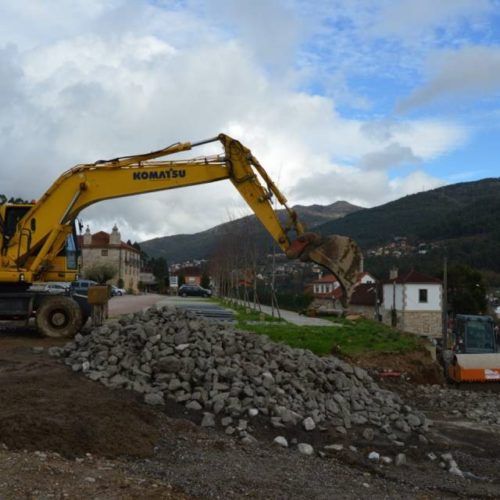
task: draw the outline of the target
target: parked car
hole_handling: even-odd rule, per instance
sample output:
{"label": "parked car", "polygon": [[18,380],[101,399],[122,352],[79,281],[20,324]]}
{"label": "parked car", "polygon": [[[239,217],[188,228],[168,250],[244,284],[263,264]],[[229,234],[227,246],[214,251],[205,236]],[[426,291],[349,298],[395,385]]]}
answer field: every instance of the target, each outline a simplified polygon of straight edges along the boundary
{"label": "parked car", "polygon": [[178,295],[185,297],[188,296],[194,296],[209,297],[212,295],[212,291],[208,289],[202,287],[198,285],[182,285],[178,290]]}
{"label": "parked car", "polygon": [[31,291],[43,292],[47,292],[51,294],[58,295],[66,294],[70,288],[70,283],[58,282],[51,282],[49,283],[37,283],[33,284],[30,288]]}
{"label": "parked car", "polygon": [[126,294],[127,293],[125,289],[119,288],[114,285],[111,285],[111,296],[121,296]]}
{"label": "parked car", "polygon": [[97,285],[98,283],[92,280],[76,280],[71,283],[71,292],[84,295],[88,295],[88,288],[91,286]]}
{"label": "parked car", "polygon": [[70,283],[47,283],[45,289],[47,291],[51,294],[57,294],[55,295],[65,294],[69,291],[70,287]]}

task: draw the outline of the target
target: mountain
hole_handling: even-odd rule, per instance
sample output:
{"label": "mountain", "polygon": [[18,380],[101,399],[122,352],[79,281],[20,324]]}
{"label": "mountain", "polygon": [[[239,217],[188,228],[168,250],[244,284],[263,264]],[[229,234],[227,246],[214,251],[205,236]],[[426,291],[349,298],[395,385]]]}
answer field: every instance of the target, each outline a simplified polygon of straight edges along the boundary
{"label": "mountain", "polygon": [[[407,196],[397,200],[377,207],[356,212],[339,219],[321,224],[314,229],[323,234],[343,234],[353,237],[364,251],[390,242],[396,237],[407,237],[410,244],[431,243],[440,251],[431,252],[432,256],[422,257],[423,264],[429,264],[433,257],[446,255],[452,260],[459,261],[479,269],[500,273],[500,178],[491,178],[478,181],[450,185],[429,191]],[[407,259],[409,265],[416,263],[414,259]]]}
{"label": "mountain", "polygon": [[[197,233],[167,236],[141,242],[141,249],[152,257],[165,257],[169,263],[186,261],[187,260],[209,258],[223,235],[228,234],[240,234],[251,235],[253,240],[262,249],[269,248],[271,241],[270,236],[262,227],[255,215],[250,215],[236,220],[221,224],[205,231]],[[344,201],[339,201],[327,206],[319,205],[302,206],[304,205],[297,205],[293,207],[302,223],[311,228],[320,224],[343,217],[349,214],[363,209]],[[280,221],[286,221],[286,210],[277,210]]]}

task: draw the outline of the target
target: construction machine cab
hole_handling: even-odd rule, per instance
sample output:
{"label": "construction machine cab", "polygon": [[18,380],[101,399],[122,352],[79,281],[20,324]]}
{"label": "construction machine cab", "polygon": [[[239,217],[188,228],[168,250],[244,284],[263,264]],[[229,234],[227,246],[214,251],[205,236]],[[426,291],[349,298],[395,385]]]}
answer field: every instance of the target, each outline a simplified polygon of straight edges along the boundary
{"label": "construction machine cab", "polygon": [[476,354],[493,353],[497,352],[497,348],[494,327],[494,323],[492,318],[488,316],[470,315],[460,315],[456,316],[452,335],[453,351],[462,354]]}

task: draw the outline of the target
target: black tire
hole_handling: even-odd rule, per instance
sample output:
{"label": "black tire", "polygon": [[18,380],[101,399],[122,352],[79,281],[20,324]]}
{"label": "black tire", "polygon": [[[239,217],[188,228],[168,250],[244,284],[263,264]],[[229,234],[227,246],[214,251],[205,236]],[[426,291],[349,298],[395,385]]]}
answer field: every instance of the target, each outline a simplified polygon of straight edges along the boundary
{"label": "black tire", "polygon": [[208,298],[209,296],[209,295],[205,293],[204,295],[203,293],[203,297],[205,298]]}
{"label": "black tire", "polygon": [[181,295],[182,297],[186,297],[188,295],[186,293],[182,293]]}
{"label": "black tire", "polygon": [[36,324],[38,329],[42,335],[53,338],[72,338],[80,329],[82,325],[82,313],[80,307],[71,297],[62,296],[45,297],[36,313]]}

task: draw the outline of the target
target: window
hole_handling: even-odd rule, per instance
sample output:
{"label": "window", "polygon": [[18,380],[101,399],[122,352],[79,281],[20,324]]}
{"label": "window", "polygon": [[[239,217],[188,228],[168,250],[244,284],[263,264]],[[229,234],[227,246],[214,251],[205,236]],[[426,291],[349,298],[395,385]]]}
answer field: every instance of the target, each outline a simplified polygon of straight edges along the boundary
{"label": "window", "polygon": [[108,256],[108,250],[106,249],[102,249],[101,252],[101,256]]}
{"label": "window", "polygon": [[428,301],[428,290],[426,289],[419,289],[419,303],[427,303]]}

